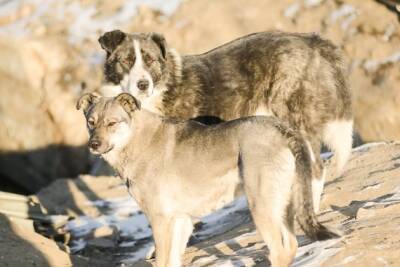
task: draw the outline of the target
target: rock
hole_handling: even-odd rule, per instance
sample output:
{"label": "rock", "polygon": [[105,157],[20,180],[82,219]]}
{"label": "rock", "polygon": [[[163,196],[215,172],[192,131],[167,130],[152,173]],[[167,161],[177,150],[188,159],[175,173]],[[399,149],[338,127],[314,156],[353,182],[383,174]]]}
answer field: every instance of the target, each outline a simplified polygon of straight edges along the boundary
{"label": "rock", "polygon": [[98,201],[103,201],[103,199],[117,197],[127,197],[129,196],[126,188],[121,179],[113,176],[100,176],[96,177],[88,175],[80,175],[76,180],[68,179],[59,179],[55,181],[47,187],[38,192],[37,198],[41,205],[47,209],[49,213],[58,214],[66,214],[74,216],[85,214],[86,216],[95,217],[101,214],[102,205],[93,205]]}
{"label": "rock", "polygon": [[117,239],[118,230],[116,226],[112,225],[108,226],[103,226],[95,229],[92,234],[94,238],[103,238],[107,237],[113,239]]}
{"label": "rock", "polygon": [[114,248],[116,244],[113,240],[106,238],[93,238],[95,239],[91,239],[88,241],[88,245],[91,246],[98,248]]}
{"label": "rock", "polygon": [[89,163],[88,153],[85,144],[87,137],[84,119],[81,113],[76,110],[75,105],[78,95],[73,93],[72,89],[75,85],[64,79],[67,74],[73,77],[74,83],[79,81],[79,69],[74,70],[71,62],[77,61],[76,51],[67,46],[63,39],[56,38],[30,39],[24,40],[2,37],[0,41],[0,93],[4,96],[0,100],[0,125],[0,164],[2,185],[10,184],[17,191],[32,193],[49,183],[57,177],[72,177],[87,170]]}
{"label": "rock", "polygon": [[98,260],[92,260],[82,257],[71,255],[61,250],[54,241],[46,238],[26,228],[20,227],[11,221],[7,219],[4,215],[0,214],[0,262],[6,263],[6,266],[47,266],[51,267],[62,266],[109,266],[109,263]]}

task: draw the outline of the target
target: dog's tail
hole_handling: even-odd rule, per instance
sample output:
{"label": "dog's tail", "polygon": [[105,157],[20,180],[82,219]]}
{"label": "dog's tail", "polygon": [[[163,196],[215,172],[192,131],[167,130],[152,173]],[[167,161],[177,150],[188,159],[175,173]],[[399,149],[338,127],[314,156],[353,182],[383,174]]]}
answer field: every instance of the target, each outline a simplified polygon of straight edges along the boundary
{"label": "dog's tail", "polygon": [[328,177],[336,177],[342,174],[343,169],[347,161],[351,154],[352,145],[352,141],[353,119],[342,119],[329,122],[324,126],[322,139],[324,143],[330,148],[333,153],[332,161],[333,167],[328,169]]}
{"label": "dog's tail", "polygon": [[309,151],[303,138],[298,135],[294,135],[289,145],[296,160],[296,178],[293,185],[293,194],[292,199],[298,223],[307,236],[313,240],[323,240],[340,237],[340,234],[333,230],[325,226],[318,221],[313,207],[312,194],[312,186],[311,184],[312,176],[311,157]]}
{"label": "dog's tail", "polygon": [[344,62],[343,51],[331,42],[331,41],[319,38],[320,45],[317,48],[322,57],[329,63],[331,79],[334,81],[333,88],[336,93],[336,107],[335,116],[323,126],[322,139],[323,143],[333,152],[332,167],[328,168],[328,177],[336,177],[341,175],[345,165],[351,154],[352,144],[353,120],[352,96],[347,76],[347,64]]}

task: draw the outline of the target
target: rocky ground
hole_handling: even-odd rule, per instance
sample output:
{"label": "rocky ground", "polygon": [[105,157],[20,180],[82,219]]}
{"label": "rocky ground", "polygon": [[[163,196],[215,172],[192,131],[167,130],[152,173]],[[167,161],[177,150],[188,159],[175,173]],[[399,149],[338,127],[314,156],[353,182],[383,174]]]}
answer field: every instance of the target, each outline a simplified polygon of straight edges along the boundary
{"label": "rocky ground", "polygon": [[[341,1],[335,0],[227,0],[147,1],[145,6],[141,1],[59,0],[14,0],[0,3],[0,126],[0,190],[27,194],[37,193],[34,199],[44,207],[47,215],[60,214],[71,216],[71,220],[57,230],[69,238],[62,239],[53,233],[35,230],[56,240],[49,239],[33,231],[32,222],[12,219],[1,212],[7,204],[0,199],[0,266],[24,266],[24,264],[40,266],[108,266],[121,262],[128,266],[145,266],[148,262],[140,262],[149,252],[151,245],[151,231],[144,216],[118,179],[110,176],[96,176],[108,172],[88,155],[86,148],[87,136],[82,114],[75,110],[75,102],[83,91],[95,90],[102,82],[102,64],[105,55],[96,40],[104,31],[118,28],[127,31],[155,31],[164,33],[169,45],[184,54],[200,53],[240,36],[256,31],[277,30],[320,33],[323,37],[331,39],[343,49],[347,61],[350,84],[353,91],[355,123],[356,131],[364,142],[400,140],[400,92],[400,35],[399,18],[395,13],[376,1],[352,0]],[[329,179],[325,191],[321,219],[333,226],[341,228],[345,234],[342,239],[330,242],[309,244],[299,231],[300,248],[294,266],[400,266],[396,253],[400,245],[398,236],[400,191],[399,183],[400,149],[399,143],[383,143],[355,150],[343,176]],[[203,219],[203,223],[198,225],[185,256],[185,262],[190,266],[265,266],[265,247],[260,241],[249,218],[245,200],[239,199],[221,211]]]}

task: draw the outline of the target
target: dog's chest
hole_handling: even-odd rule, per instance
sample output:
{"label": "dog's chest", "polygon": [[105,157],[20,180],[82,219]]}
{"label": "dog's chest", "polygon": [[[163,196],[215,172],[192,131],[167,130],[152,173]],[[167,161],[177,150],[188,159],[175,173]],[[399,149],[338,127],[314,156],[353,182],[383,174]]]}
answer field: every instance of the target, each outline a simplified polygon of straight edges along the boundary
{"label": "dog's chest", "polygon": [[163,98],[164,92],[168,89],[164,86],[158,86],[150,96],[145,97],[142,99],[139,98],[141,102],[141,107],[147,110],[156,114],[163,115]]}

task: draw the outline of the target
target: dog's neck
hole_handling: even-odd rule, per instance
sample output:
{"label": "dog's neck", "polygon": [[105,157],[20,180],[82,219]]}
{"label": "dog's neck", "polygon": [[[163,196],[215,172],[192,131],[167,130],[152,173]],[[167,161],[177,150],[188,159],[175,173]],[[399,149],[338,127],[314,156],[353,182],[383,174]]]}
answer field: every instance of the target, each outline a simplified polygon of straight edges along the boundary
{"label": "dog's neck", "polygon": [[[198,89],[199,84],[201,84],[201,73],[197,71],[200,66],[203,70],[203,72],[208,69],[200,63],[193,60],[193,56],[180,56],[174,49],[170,49],[167,54],[166,63],[162,80],[156,83],[155,89],[155,93],[144,107],[157,113],[164,116],[183,119],[189,119],[198,116],[202,108],[198,105],[201,101],[198,100],[203,97]],[[196,63],[196,69],[190,66]],[[189,85],[193,88],[188,88]]]}
{"label": "dog's neck", "polygon": [[125,177],[124,172],[127,164],[135,164],[140,157],[146,152],[146,148],[155,140],[155,136],[159,129],[165,125],[164,119],[160,116],[144,109],[132,113],[132,122],[130,128],[131,134],[127,143],[121,147],[112,149],[111,151],[102,155],[105,160],[119,173],[121,177]]}
{"label": "dog's neck", "polygon": [[172,86],[176,86],[181,84],[182,80],[182,58],[179,54],[175,49],[169,49],[167,53],[166,60],[166,74],[164,79],[162,82],[162,86],[164,86],[170,89],[169,87]]}

